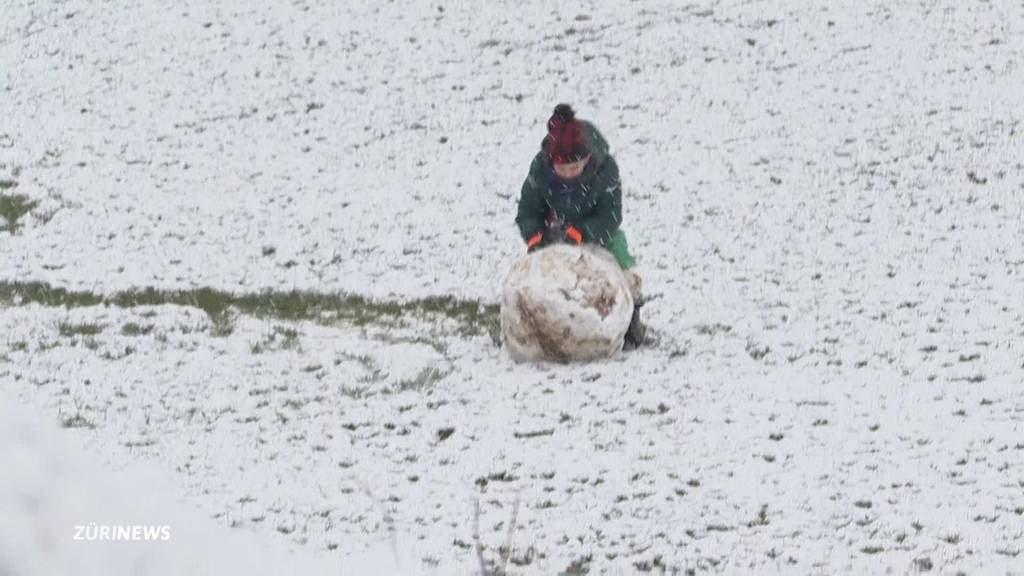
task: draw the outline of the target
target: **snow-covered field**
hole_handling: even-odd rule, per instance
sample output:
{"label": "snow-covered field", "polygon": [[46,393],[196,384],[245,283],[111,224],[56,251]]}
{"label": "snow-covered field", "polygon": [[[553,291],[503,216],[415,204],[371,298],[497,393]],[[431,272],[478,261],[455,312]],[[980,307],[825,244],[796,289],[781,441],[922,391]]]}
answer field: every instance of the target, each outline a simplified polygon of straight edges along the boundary
{"label": "snow-covered field", "polygon": [[[0,394],[63,426],[107,472],[141,464],[164,475],[186,507],[216,518],[226,532],[252,531],[325,566],[383,547],[397,551],[406,568],[453,575],[479,572],[474,540],[476,505],[484,559],[498,564],[515,509],[509,574],[754,573],[908,573],[1024,574],[1024,191],[1020,87],[1024,84],[1024,9],[1009,2],[542,2],[117,1],[112,2],[4,0],[0,19],[0,218],[18,222],[0,228]],[[228,330],[198,308],[172,304],[55,306],[36,282],[103,297],[149,287],[164,291],[208,288],[244,296],[271,290],[360,295],[395,304],[446,295],[488,306],[498,302],[501,278],[523,249],[513,222],[517,194],[551,108],[565,100],[603,130],[621,167],[626,191],[624,223],[652,300],[644,310],[659,343],[606,362],[570,366],[516,365],[487,336],[453,316],[426,312],[372,321],[233,313]],[[46,550],[21,547],[0,558],[0,574],[30,573]],[[79,548],[61,544],[55,566],[74,566]],[[17,444],[2,443],[0,471],[17,458]]]}
{"label": "snow-covered field", "polygon": [[[54,427],[14,403],[1,401],[0,412],[0,451],[5,471],[0,480],[0,574],[131,574],[141,576],[191,574],[270,575],[286,573],[342,573],[342,560],[287,553],[283,542],[274,542],[269,535],[251,535],[220,526],[191,508],[177,505],[168,478],[154,467],[136,461],[114,471],[96,460],[80,439],[57,433]],[[355,561],[362,567],[396,565],[385,550],[378,550]],[[129,535],[114,530],[115,526],[133,530]]]}

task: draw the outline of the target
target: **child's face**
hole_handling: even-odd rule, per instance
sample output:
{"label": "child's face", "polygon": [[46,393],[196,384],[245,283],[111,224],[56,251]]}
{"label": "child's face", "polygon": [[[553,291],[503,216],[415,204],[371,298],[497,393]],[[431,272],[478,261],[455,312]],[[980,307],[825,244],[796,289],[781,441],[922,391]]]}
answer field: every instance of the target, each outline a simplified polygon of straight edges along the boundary
{"label": "child's face", "polygon": [[555,163],[553,166],[555,172],[558,177],[564,179],[573,179],[579,177],[583,171],[587,163],[590,159],[590,154],[582,159],[576,162],[561,164]]}

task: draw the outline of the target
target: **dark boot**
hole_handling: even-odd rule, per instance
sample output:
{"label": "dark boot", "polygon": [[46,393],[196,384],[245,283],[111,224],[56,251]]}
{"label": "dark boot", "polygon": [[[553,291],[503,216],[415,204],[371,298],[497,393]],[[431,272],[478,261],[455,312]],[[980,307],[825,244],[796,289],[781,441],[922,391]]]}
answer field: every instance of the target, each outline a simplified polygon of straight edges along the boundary
{"label": "dark boot", "polygon": [[630,323],[627,329],[624,339],[623,350],[632,350],[637,348],[645,343],[647,329],[641,320],[640,315],[640,309],[643,304],[635,304]]}

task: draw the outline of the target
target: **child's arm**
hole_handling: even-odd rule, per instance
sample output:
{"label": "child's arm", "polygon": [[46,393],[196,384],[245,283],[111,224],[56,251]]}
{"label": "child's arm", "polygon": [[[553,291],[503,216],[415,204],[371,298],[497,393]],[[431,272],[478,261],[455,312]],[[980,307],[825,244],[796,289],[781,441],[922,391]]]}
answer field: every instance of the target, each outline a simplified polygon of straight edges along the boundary
{"label": "child's arm", "polygon": [[592,213],[581,221],[579,227],[582,231],[584,241],[604,245],[619,227],[622,219],[622,195],[621,184],[617,165],[612,157],[608,157],[602,167],[599,182],[603,189],[599,194],[597,204]]}
{"label": "child's arm", "polygon": [[543,198],[543,185],[539,163],[539,158],[535,158],[531,165],[529,174],[523,184],[519,201],[516,222],[524,241],[530,241],[536,234],[543,233],[545,226],[544,218],[546,211],[546,204]]}

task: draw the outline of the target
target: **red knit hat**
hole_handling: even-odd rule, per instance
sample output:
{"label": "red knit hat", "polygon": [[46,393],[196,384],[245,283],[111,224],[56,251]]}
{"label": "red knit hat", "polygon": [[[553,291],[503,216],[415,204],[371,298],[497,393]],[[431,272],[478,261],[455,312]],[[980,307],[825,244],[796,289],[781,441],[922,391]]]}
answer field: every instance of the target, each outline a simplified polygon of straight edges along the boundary
{"label": "red knit hat", "polygon": [[554,164],[563,164],[579,161],[591,153],[581,123],[575,119],[575,113],[569,105],[564,103],[556,106],[552,115],[547,124],[548,133],[543,142],[543,149],[550,157]]}

